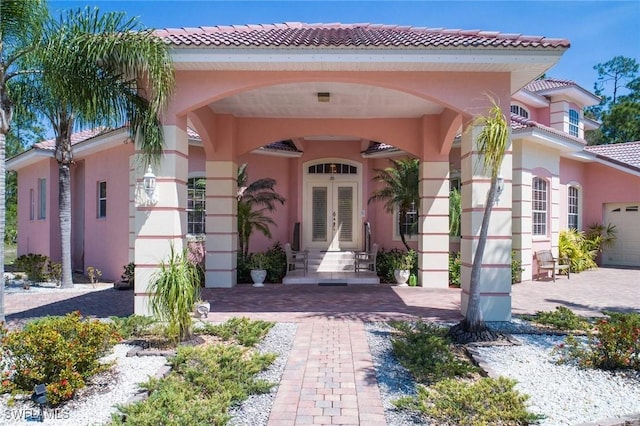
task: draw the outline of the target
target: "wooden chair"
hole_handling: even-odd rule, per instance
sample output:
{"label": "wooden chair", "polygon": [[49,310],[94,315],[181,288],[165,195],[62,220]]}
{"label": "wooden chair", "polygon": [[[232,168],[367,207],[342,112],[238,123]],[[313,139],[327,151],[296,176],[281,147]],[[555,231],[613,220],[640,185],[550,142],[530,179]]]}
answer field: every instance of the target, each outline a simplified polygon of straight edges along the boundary
{"label": "wooden chair", "polygon": [[376,261],[378,249],[378,244],[374,243],[370,252],[359,252],[355,253],[354,269],[356,273],[359,273],[361,270],[374,271],[376,270]]}
{"label": "wooden chair", "polygon": [[308,252],[304,251],[293,251],[290,243],[285,243],[284,248],[286,254],[287,264],[287,272],[296,270],[300,265],[306,275],[308,268]]}
{"label": "wooden chair", "polygon": [[540,251],[536,251],[536,259],[538,268],[538,272],[537,279],[539,280],[541,271],[551,271],[553,280],[555,283],[556,274],[566,270],[567,274],[567,278],[570,279],[570,265],[567,259],[561,259],[559,260],[555,258],[550,250],[544,250]]}

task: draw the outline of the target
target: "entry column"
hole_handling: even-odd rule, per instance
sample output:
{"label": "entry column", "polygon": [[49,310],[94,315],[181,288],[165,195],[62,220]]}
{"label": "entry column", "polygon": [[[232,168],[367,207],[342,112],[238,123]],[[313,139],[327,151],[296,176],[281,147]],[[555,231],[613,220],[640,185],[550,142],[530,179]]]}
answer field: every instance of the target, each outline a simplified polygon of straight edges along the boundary
{"label": "entry column", "polygon": [[234,287],[237,282],[237,258],[238,242],[237,219],[237,164],[233,161],[206,161],[207,182],[206,189],[206,229],[207,237],[205,266],[206,270],[205,284],[207,288],[218,287]]}
{"label": "entry column", "polygon": [[421,199],[419,228],[418,251],[419,282],[421,286],[433,288],[448,288],[449,227],[449,161],[440,161],[438,162],[422,162],[420,168],[420,175],[419,190]]}
{"label": "entry column", "polygon": [[[511,143],[510,141],[503,161],[500,173],[504,180],[504,189],[499,199],[493,208],[488,228],[487,239],[481,269],[479,282],[481,296],[480,303],[484,321],[506,321],[511,319],[511,261],[512,239],[512,211],[511,207],[512,197],[512,162]],[[465,315],[469,301],[471,270],[480,235],[480,231],[491,180],[482,170],[482,157],[478,151],[476,140],[482,128],[477,126],[463,131],[461,150],[462,185],[461,198],[462,206],[461,235],[461,283],[462,287],[461,300],[461,310]]]}
{"label": "entry column", "polygon": [[172,245],[178,253],[183,249],[186,224],[186,218],[188,162],[188,142],[186,130],[176,125],[167,125],[163,127],[164,137],[164,147],[162,156],[156,165],[152,165],[152,170],[156,177],[155,191],[149,195],[144,191],[143,177],[147,171],[148,164],[141,163],[138,148],[137,155],[131,158],[130,176],[131,194],[135,203],[135,213],[133,218],[135,233],[134,251],[135,273],[135,291],[134,312],[140,315],[152,315],[148,302],[151,295],[148,288],[153,276],[159,269],[160,263],[167,260]]}

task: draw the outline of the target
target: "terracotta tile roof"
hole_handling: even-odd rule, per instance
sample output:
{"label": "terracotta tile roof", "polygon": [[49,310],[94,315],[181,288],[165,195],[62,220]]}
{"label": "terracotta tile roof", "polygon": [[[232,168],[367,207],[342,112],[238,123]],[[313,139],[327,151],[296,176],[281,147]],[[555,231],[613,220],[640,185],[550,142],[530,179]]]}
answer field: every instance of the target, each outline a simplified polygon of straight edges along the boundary
{"label": "terracotta tile roof", "polygon": [[543,125],[535,121],[525,118],[511,112],[510,121],[512,132],[516,134],[520,131],[533,128],[537,129],[542,130],[555,136],[564,138],[573,142],[577,142],[584,145],[585,144],[585,140],[578,138],[556,129],[548,126]]}
{"label": "terracotta tile roof", "polygon": [[367,155],[384,152],[395,152],[400,150],[392,145],[374,141],[370,141],[370,143],[366,150],[360,153]]}
{"label": "terracotta tile roof", "polygon": [[569,80],[563,80],[550,78],[548,79],[534,80],[525,86],[525,89],[535,93],[538,92],[553,89],[572,86],[577,86],[576,82]]}
{"label": "terracotta tile roof", "polygon": [[620,163],[632,166],[640,169],[640,141],[614,144],[586,146],[585,150],[614,161]]}
{"label": "terracotta tile roof", "polygon": [[[116,129],[114,129],[107,127],[97,127],[97,128],[86,130],[76,132],[71,134],[71,142],[72,146],[102,134]],[[55,139],[49,139],[34,144],[33,147],[38,149],[54,151],[55,147]]]}
{"label": "terracotta tile roof", "polygon": [[569,40],[490,31],[450,29],[372,24],[367,23],[357,24],[311,24],[291,23],[256,25],[245,25],[157,29],[155,34],[165,39],[168,44],[184,47],[210,47],[231,48],[270,47],[274,48],[285,47],[376,47],[389,48],[395,47],[408,48],[457,48],[464,49],[472,47],[479,48],[569,48]]}

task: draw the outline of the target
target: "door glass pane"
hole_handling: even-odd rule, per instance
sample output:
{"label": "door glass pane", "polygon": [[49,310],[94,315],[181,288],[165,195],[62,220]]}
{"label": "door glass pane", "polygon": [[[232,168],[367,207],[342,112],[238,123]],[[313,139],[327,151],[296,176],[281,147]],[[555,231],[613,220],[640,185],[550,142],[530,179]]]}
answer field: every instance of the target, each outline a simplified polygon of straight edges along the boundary
{"label": "door glass pane", "polygon": [[327,187],[313,187],[312,192],[312,241],[327,241]]}
{"label": "door glass pane", "polygon": [[339,232],[339,241],[349,242],[353,240],[353,188],[349,186],[347,187],[338,187],[338,222],[340,231]]}

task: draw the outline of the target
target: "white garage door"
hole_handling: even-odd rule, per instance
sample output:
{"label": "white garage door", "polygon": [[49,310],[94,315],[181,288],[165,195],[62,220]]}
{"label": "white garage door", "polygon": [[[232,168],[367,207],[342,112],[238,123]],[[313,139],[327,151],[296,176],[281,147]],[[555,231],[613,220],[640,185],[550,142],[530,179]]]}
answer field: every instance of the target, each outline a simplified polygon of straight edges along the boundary
{"label": "white garage door", "polygon": [[604,251],[602,261],[604,265],[636,266],[640,267],[640,202],[636,203],[614,203],[605,205],[605,224],[610,223],[616,226],[617,231],[615,245],[611,248]]}

